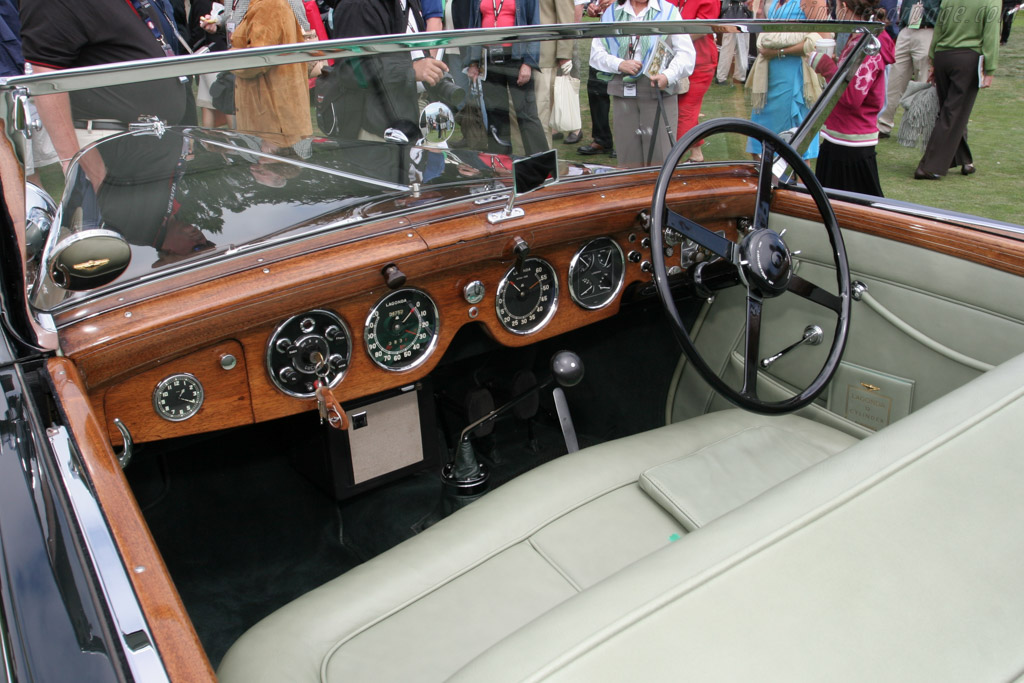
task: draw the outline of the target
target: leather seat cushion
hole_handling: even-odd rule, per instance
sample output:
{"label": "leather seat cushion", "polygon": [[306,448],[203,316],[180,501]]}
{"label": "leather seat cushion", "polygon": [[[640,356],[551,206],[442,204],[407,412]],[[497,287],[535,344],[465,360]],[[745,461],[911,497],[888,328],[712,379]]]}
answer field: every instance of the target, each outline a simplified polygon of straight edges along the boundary
{"label": "leather seat cushion", "polygon": [[[763,464],[740,498],[767,489],[793,473],[793,460],[787,456],[796,442],[824,458],[853,444],[854,438],[793,415],[772,418],[735,411],[725,411],[600,445],[559,459],[510,482],[430,529],[285,606],[250,629],[226,654],[218,673],[222,681],[341,680],[443,681],[482,652],[561,603],[679,539],[687,530],[671,510],[644,493],[637,481],[645,471],[654,471],[647,479],[679,479],[668,469],[661,478],[654,469],[667,462],[681,463],[689,453],[705,463],[717,453],[728,453],[730,440],[737,439],[737,448]],[[711,490],[687,503],[690,522],[711,520],[722,506],[700,507],[718,496]],[[717,477],[729,468],[706,472],[699,487],[734,487],[736,475]],[[761,430],[770,428],[772,436],[758,454]],[[687,501],[681,480],[673,498]]]}

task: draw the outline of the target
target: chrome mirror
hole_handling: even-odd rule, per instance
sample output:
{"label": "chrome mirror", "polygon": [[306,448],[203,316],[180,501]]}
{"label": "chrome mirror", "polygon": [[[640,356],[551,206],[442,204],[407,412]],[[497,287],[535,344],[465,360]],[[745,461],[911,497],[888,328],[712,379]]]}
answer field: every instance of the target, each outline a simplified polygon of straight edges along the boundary
{"label": "chrome mirror", "polygon": [[432,102],[425,107],[421,113],[419,123],[424,143],[430,146],[437,146],[446,142],[455,133],[455,119],[451,108],[442,102]]}
{"label": "chrome mirror", "polygon": [[64,239],[57,244],[47,262],[47,270],[51,280],[59,288],[72,291],[87,291],[110,283],[126,270],[131,260],[131,247],[121,234],[107,229],[89,229],[74,234]]}

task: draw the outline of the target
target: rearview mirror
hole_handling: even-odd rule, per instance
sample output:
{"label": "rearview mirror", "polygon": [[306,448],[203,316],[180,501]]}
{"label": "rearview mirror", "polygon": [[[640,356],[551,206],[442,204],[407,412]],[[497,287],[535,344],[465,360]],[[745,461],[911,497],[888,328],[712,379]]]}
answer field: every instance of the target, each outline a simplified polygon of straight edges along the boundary
{"label": "rearview mirror", "polygon": [[89,229],[74,234],[64,239],[57,244],[47,262],[47,270],[51,280],[59,288],[72,291],[86,291],[106,285],[121,275],[127,268],[131,259],[131,248],[123,236],[116,232],[104,229]]}

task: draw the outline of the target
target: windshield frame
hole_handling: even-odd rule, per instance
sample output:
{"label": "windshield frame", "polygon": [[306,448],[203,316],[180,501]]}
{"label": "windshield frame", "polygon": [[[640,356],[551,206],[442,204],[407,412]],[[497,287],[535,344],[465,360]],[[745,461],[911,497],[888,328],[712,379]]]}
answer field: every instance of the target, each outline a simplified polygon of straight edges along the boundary
{"label": "windshield frame", "polygon": [[[687,34],[695,36],[729,32],[862,32],[876,36],[884,27],[878,22],[803,22],[752,20],[709,21],[689,20],[669,22],[631,22],[622,25],[602,22],[548,26],[519,27],[514,29],[477,29],[325,41],[102,65],[0,80],[0,114],[7,120],[6,132],[23,159],[28,115],[20,109],[29,97],[115,85],[130,81],[141,82],[206,72],[288,64],[305,61],[397,53],[444,47],[469,47],[502,41],[591,39],[610,36]],[[419,211],[420,205],[365,217],[334,220],[305,229],[291,229],[264,235],[198,261],[180,263],[87,292],[69,293],[62,300],[36,309],[56,314],[98,298],[188,271],[200,269],[279,244],[312,238],[345,226],[387,218],[399,218]],[[795,146],[808,139],[818,130],[829,106],[844,89],[847,75],[859,64],[869,46],[877,40],[863,42],[840,66],[840,72],[825,88],[822,95],[793,135]],[[432,200],[431,206],[486,199],[492,193],[509,191],[506,183],[496,179],[469,179],[452,183],[431,185],[432,189],[455,185],[472,188],[461,196]],[[419,192],[417,185],[393,186],[364,205],[368,206],[393,200],[402,194]],[[649,172],[650,168],[607,168],[609,175]],[[744,159],[714,162],[708,165],[750,163]],[[346,174],[311,164],[313,168],[337,175]],[[351,241],[339,233],[338,244]],[[567,175],[559,182],[570,182],[574,179]],[[189,126],[174,126],[187,132]]]}

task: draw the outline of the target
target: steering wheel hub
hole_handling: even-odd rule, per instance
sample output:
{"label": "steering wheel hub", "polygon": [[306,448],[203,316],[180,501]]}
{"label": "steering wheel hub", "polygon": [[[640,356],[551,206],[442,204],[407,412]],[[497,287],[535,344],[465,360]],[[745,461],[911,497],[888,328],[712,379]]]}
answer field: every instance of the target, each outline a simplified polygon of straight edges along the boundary
{"label": "steering wheel hub", "polygon": [[740,262],[748,283],[754,287],[765,297],[776,297],[786,292],[792,272],[792,259],[788,248],[779,235],[770,229],[763,229],[750,234],[740,244]]}

